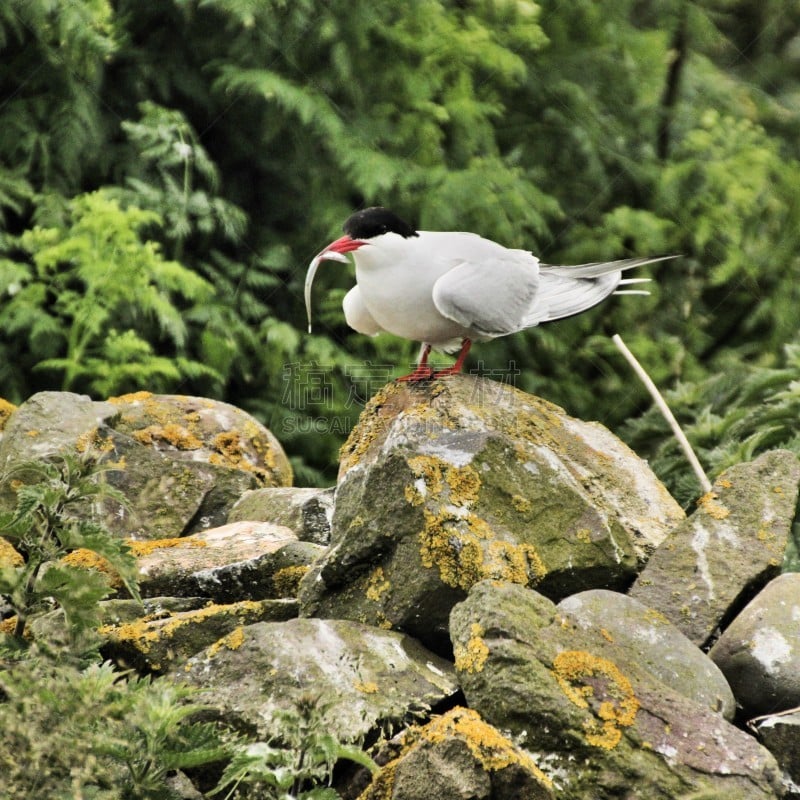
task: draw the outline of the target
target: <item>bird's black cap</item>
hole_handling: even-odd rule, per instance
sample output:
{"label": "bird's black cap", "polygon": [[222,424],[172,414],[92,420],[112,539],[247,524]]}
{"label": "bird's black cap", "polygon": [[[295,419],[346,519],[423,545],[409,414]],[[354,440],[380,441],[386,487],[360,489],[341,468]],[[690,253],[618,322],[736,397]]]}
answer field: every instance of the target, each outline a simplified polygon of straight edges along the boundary
{"label": "bird's black cap", "polygon": [[417,232],[408,224],[391,211],[382,207],[371,207],[359,211],[351,215],[343,225],[343,231],[353,239],[369,239],[379,235],[392,232],[407,238],[418,236]]}

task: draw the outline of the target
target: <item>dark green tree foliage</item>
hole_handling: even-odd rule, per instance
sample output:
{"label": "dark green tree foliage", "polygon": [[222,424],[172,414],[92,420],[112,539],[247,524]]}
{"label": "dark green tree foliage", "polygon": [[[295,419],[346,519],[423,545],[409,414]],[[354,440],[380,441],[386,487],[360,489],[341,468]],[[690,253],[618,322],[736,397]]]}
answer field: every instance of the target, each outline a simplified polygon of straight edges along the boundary
{"label": "dark green tree foliage", "polygon": [[[488,0],[388,2],[286,0],[173,0],[161,3],[11,0],[0,9],[0,312],[0,393],[17,402],[38,389],[62,386],[99,395],[135,387],[218,396],[252,411],[273,428],[293,457],[299,481],[332,482],[338,446],[370,393],[414,359],[416,346],[386,337],[370,340],[347,331],[339,303],[352,278],[341,265],[327,264],[317,285],[315,334],[305,335],[301,293],[306,264],[355,207],[378,202],[392,207],[419,227],[472,229],[511,246],[530,248],[550,263],[675,252],[683,257],[651,269],[656,281],[651,299],[621,298],[587,315],[477,348],[470,365],[558,401],[575,414],[618,426],[648,403],[607,338],[619,330],[660,385],[704,380],[734,360],[771,368],[797,332],[800,120],[795,102],[800,74],[797,10],[785,0],[575,2]],[[115,275],[136,276],[124,314],[104,299],[107,322],[88,330],[67,304],[106,294],[102,278],[68,250],[86,237],[86,198],[120,205],[110,215],[111,229],[138,242],[117,259]],[[42,267],[54,247],[67,257]]]}

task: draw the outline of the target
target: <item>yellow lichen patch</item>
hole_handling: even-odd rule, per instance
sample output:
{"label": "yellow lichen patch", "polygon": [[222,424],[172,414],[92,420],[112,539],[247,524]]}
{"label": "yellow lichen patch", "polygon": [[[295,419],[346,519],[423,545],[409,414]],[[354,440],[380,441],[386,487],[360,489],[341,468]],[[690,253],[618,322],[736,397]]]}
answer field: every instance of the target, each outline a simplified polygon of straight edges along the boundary
{"label": "yellow lichen patch", "polygon": [[481,479],[479,473],[471,466],[456,467],[448,465],[444,473],[444,477],[449,489],[449,500],[459,506],[469,507],[478,500],[479,493],[481,486]]}
{"label": "yellow lichen patch", "polygon": [[179,450],[187,451],[200,449],[204,443],[199,438],[184,426],[176,423],[169,423],[164,425],[151,425],[133,432],[133,437],[141,443],[149,445],[159,440],[168,444]]}
{"label": "yellow lichen patch", "polygon": [[552,789],[552,781],[538,766],[532,758],[496,729],[485,722],[475,710],[460,707],[456,707],[422,727],[413,727],[406,730],[400,755],[381,768],[368,788],[359,796],[359,800],[389,800],[393,797],[397,771],[405,756],[419,748],[443,744],[453,740],[463,741],[474,759],[486,772],[496,772],[515,765],[524,769],[542,786]]}
{"label": "yellow lichen patch", "polygon": [[17,618],[18,617],[14,616],[0,621],[0,635],[6,635],[10,636],[14,635],[17,623]]}
{"label": "yellow lichen patch", "polygon": [[730,480],[726,479],[722,479],[717,481],[717,485],[721,488],[728,489],[732,488],[732,484]]}
{"label": "yellow lichen patch", "polygon": [[153,396],[151,392],[145,391],[139,391],[137,392],[129,393],[118,396],[108,398],[108,402],[115,404],[129,404],[149,400]]}
{"label": "yellow lichen patch", "polygon": [[487,772],[495,772],[515,764],[521,766],[527,771],[533,774],[542,785],[552,787],[552,782],[541,770],[532,758],[517,748],[512,741],[482,719],[477,711],[461,707],[456,707],[446,714],[433,720],[420,731],[420,740],[435,743],[442,743],[452,738],[460,738],[466,743],[472,755]]}
{"label": "yellow lichen patch", "polygon": [[430,568],[438,568],[441,580],[447,585],[467,590],[478,581],[485,579],[501,580],[526,585],[533,585],[546,574],[546,568],[532,545],[524,544],[517,545],[497,538],[494,532],[485,520],[470,512],[462,515],[456,510],[444,510],[437,513],[424,509],[425,528],[420,533],[420,555],[423,565]]}
{"label": "yellow lichen patch", "polygon": [[378,566],[371,574],[368,580],[365,593],[367,598],[376,602],[380,602],[383,595],[391,588],[391,584],[386,578],[382,567]]}
{"label": "yellow lichen patch", "polygon": [[[171,613],[165,618],[158,615],[148,615],[132,622],[119,625],[103,625],[98,632],[113,641],[129,643],[142,654],[148,654],[156,642],[173,639],[178,631],[187,626],[205,623],[209,618],[216,617],[222,618],[229,617],[235,619],[239,628],[244,624],[257,620],[263,605],[256,601],[242,601],[229,605],[210,604],[202,609],[187,612]],[[238,634],[229,641],[235,644],[237,640],[240,646],[243,640],[238,638]],[[232,631],[228,636],[236,633]]]}
{"label": "yellow lichen patch", "polygon": [[208,547],[207,541],[197,538],[186,538],[175,537],[161,539],[144,541],[132,540],[127,540],[128,546],[136,557],[142,557],[148,555],[156,550],[179,547]]}
{"label": "yellow lichen patch", "polygon": [[78,436],[75,444],[76,450],[80,453],[85,453],[91,451],[98,451],[101,453],[108,453],[114,450],[114,445],[110,436],[106,437],[100,436],[98,429],[94,428]]}
{"label": "yellow lichen patch", "polygon": [[455,667],[459,672],[476,673],[481,672],[489,655],[489,649],[482,637],[485,632],[482,626],[477,622],[470,625],[470,637],[465,646],[458,644],[454,647]]}
{"label": "yellow lichen patch", "polygon": [[273,574],[272,579],[274,593],[278,597],[293,597],[298,594],[300,581],[309,570],[309,565],[297,565],[293,566],[288,566],[278,570]]}
{"label": "yellow lichen patch", "polygon": [[105,574],[109,576],[109,585],[113,588],[120,588],[123,584],[122,580],[106,558],[88,549],[81,548],[73,551],[66,555],[61,559],[62,563],[78,568],[97,571]]}
{"label": "yellow lichen patch", "polygon": [[718,496],[717,492],[711,491],[703,495],[698,501],[698,507],[714,519],[721,520],[726,518],[730,515],[730,510],[721,504],[717,502]]}
{"label": "yellow lichen patch", "polygon": [[361,682],[363,681],[358,681],[354,683],[354,688],[358,691],[365,694],[376,694],[379,690],[379,686],[375,682],[369,681]]}
{"label": "yellow lichen patch", "polygon": [[604,628],[600,628],[599,631],[603,638],[610,642],[614,642],[613,636],[608,630]]}
{"label": "yellow lichen patch", "polygon": [[23,566],[25,562],[22,556],[7,539],[0,537],[0,567],[10,567],[14,568]]}
{"label": "yellow lichen patch", "polygon": [[26,435],[31,438],[33,438],[38,437],[41,433],[41,431],[37,429],[31,429],[27,431],[26,430]]}
{"label": "yellow lichen patch", "polygon": [[0,432],[4,429],[7,422],[12,413],[16,410],[16,406],[4,399],[0,397]]}
{"label": "yellow lichen patch", "polygon": [[380,433],[385,429],[385,425],[380,424],[380,411],[389,401],[392,394],[398,390],[392,383],[379,389],[367,403],[361,416],[359,424],[351,431],[350,435],[340,450],[340,475],[354,466],[369,449]]}
{"label": "yellow lichen patch", "polygon": [[433,495],[435,498],[440,496],[444,488],[443,479],[443,474],[445,467],[442,461],[431,456],[421,455],[412,457],[407,460],[408,465],[415,477],[424,481],[425,487],[425,494],[422,496]]}
{"label": "yellow lichen patch", "polygon": [[516,494],[511,497],[511,503],[514,509],[520,513],[529,513],[532,507],[530,500],[520,495]]}
{"label": "yellow lichen patch", "polygon": [[[587,742],[593,746],[609,749],[616,747],[622,738],[622,729],[633,724],[640,705],[629,680],[613,662],[584,651],[563,651],[556,656],[553,665],[553,673],[561,689],[570,702],[581,708],[590,709],[590,698],[596,716],[586,720],[583,725]],[[596,686],[586,682],[594,678]]]}
{"label": "yellow lichen patch", "polygon": [[209,463],[219,466],[230,468],[252,473],[264,484],[270,483],[270,476],[267,469],[257,466],[248,458],[241,434],[236,431],[223,431],[215,436],[212,441],[212,446],[216,452],[212,453],[209,457]]}
{"label": "yellow lichen patch", "polygon": [[485,534],[476,523],[477,518],[467,520],[448,511],[434,512],[424,509],[425,528],[420,533],[420,558],[425,567],[438,569],[440,578],[445,584],[467,590],[482,578],[483,555],[481,547],[481,538],[485,538]]}
{"label": "yellow lichen patch", "polygon": [[780,486],[775,486],[772,491],[777,494],[783,494],[783,488]]}
{"label": "yellow lichen patch", "polygon": [[591,531],[587,528],[582,528],[575,531],[575,536],[577,540],[587,544],[591,544]]}
{"label": "yellow lichen patch", "polygon": [[235,629],[225,636],[220,639],[208,648],[207,653],[209,657],[215,656],[218,652],[224,648],[233,651],[237,650],[244,644],[244,626],[239,624]]}

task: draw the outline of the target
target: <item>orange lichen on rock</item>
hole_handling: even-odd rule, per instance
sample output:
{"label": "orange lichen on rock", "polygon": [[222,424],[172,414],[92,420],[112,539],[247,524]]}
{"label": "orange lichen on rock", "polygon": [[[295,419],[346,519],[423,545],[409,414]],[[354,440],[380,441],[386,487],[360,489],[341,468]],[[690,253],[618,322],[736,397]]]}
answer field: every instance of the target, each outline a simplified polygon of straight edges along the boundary
{"label": "orange lichen on rock", "polygon": [[489,649],[483,638],[485,631],[479,623],[475,622],[470,625],[470,637],[465,645],[456,644],[454,648],[455,667],[458,672],[477,673],[482,671],[489,655]]}
{"label": "orange lichen on rock", "polygon": [[204,540],[194,537],[188,538],[175,537],[169,538],[142,541],[136,540],[127,540],[127,543],[135,557],[142,557],[148,555],[156,550],[168,548],[183,547],[207,547],[208,543]]}
{"label": "orange lichen on rock", "polygon": [[25,562],[22,556],[7,539],[0,537],[0,567],[10,567],[14,568],[23,566]]}
{"label": "orange lichen on rock", "polygon": [[103,573],[109,576],[109,585],[113,588],[121,588],[124,582],[105,557],[89,549],[79,548],[62,557],[61,562],[68,565],[88,570],[92,570]]}
{"label": "orange lichen on rock", "polygon": [[237,650],[244,644],[244,625],[240,625],[209,647],[207,653],[209,657],[215,656],[218,652],[224,648],[233,651]]}
{"label": "orange lichen on rock", "polygon": [[135,403],[148,400],[153,396],[151,392],[145,391],[139,391],[125,394],[118,396],[108,398],[108,402],[115,404],[126,404]]}
{"label": "orange lichen on rock", "polygon": [[297,565],[293,566],[288,566],[278,570],[273,574],[272,579],[274,594],[278,597],[295,597],[299,590],[300,581],[309,570],[309,565]]}
{"label": "orange lichen on rock", "polygon": [[[610,750],[618,745],[622,737],[622,729],[633,725],[640,705],[629,680],[613,662],[584,651],[563,651],[556,656],[553,663],[553,673],[560,687],[568,699],[576,706],[587,709],[592,708],[596,717],[586,720],[583,725],[587,742],[594,746]],[[587,681],[597,678],[596,687]],[[603,698],[597,690],[602,688]]]}
{"label": "orange lichen on rock", "polygon": [[98,451],[101,453],[108,453],[114,451],[114,444],[111,436],[102,437],[96,427],[78,436],[75,445],[77,452],[84,453],[91,451]]}
{"label": "orange lichen on rock", "polygon": [[533,545],[513,543],[499,537],[489,523],[472,510],[479,498],[482,483],[479,472],[469,464],[458,467],[434,456],[423,455],[410,458],[407,462],[416,479],[414,485],[406,487],[406,499],[412,505],[423,505],[424,529],[419,532],[421,561],[426,568],[438,568],[441,580],[447,585],[467,590],[479,580],[494,579],[532,586],[541,580],[547,570]]}
{"label": "orange lichen on rock", "polygon": [[730,514],[730,510],[723,505],[717,502],[718,498],[718,493],[711,491],[704,494],[697,502],[698,507],[714,519],[721,520],[727,518]]}
{"label": "orange lichen on rock", "polygon": [[151,425],[133,432],[132,436],[141,443],[149,445],[159,440],[168,444],[179,450],[187,451],[200,449],[203,445],[201,439],[184,426],[173,422],[162,425]]}
{"label": "orange lichen on rock", "polygon": [[0,432],[4,429],[7,422],[12,413],[16,410],[17,407],[8,401],[0,397]]}
{"label": "orange lichen on rock", "polygon": [[509,739],[483,720],[477,711],[462,707],[455,707],[443,715],[435,718],[425,726],[408,729],[404,742],[404,746],[399,756],[381,768],[368,788],[359,796],[359,800],[387,800],[392,797],[397,771],[404,757],[417,748],[433,745],[445,744],[452,740],[459,740],[465,743],[471,755],[484,771],[491,773],[497,772],[515,765],[524,769],[542,786],[552,788],[552,780],[544,773],[530,756],[521,750]]}
{"label": "orange lichen on rock", "polygon": [[382,567],[378,566],[371,574],[368,580],[365,593],[367,598],[376,602],[380,602],[382,597],[391,587],[390,583],[386,578]]}

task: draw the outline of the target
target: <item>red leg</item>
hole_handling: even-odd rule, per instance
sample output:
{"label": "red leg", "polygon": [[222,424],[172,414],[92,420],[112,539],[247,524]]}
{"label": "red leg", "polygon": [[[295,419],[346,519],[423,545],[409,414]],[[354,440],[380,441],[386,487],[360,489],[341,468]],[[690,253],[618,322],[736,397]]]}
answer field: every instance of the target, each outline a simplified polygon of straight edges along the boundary
{"label": "red leg", "polygon": [[450,367],[434,373],[432,377],[437,378],[444,377],[456,374],[460,372],[467,355],[469,352],[472,343],[470,339],[466,338],[462,341],[461,349],[454,364]]}
{"label": "red leg", "polygon": [[403,382],[414,382],[431,379],[433,376],[433,370],[427,363],[428,357],[432,346],[428,344],[423,344],[420,354],[418,364],[414,371],[408,375],[400,377],[396,380]]}

